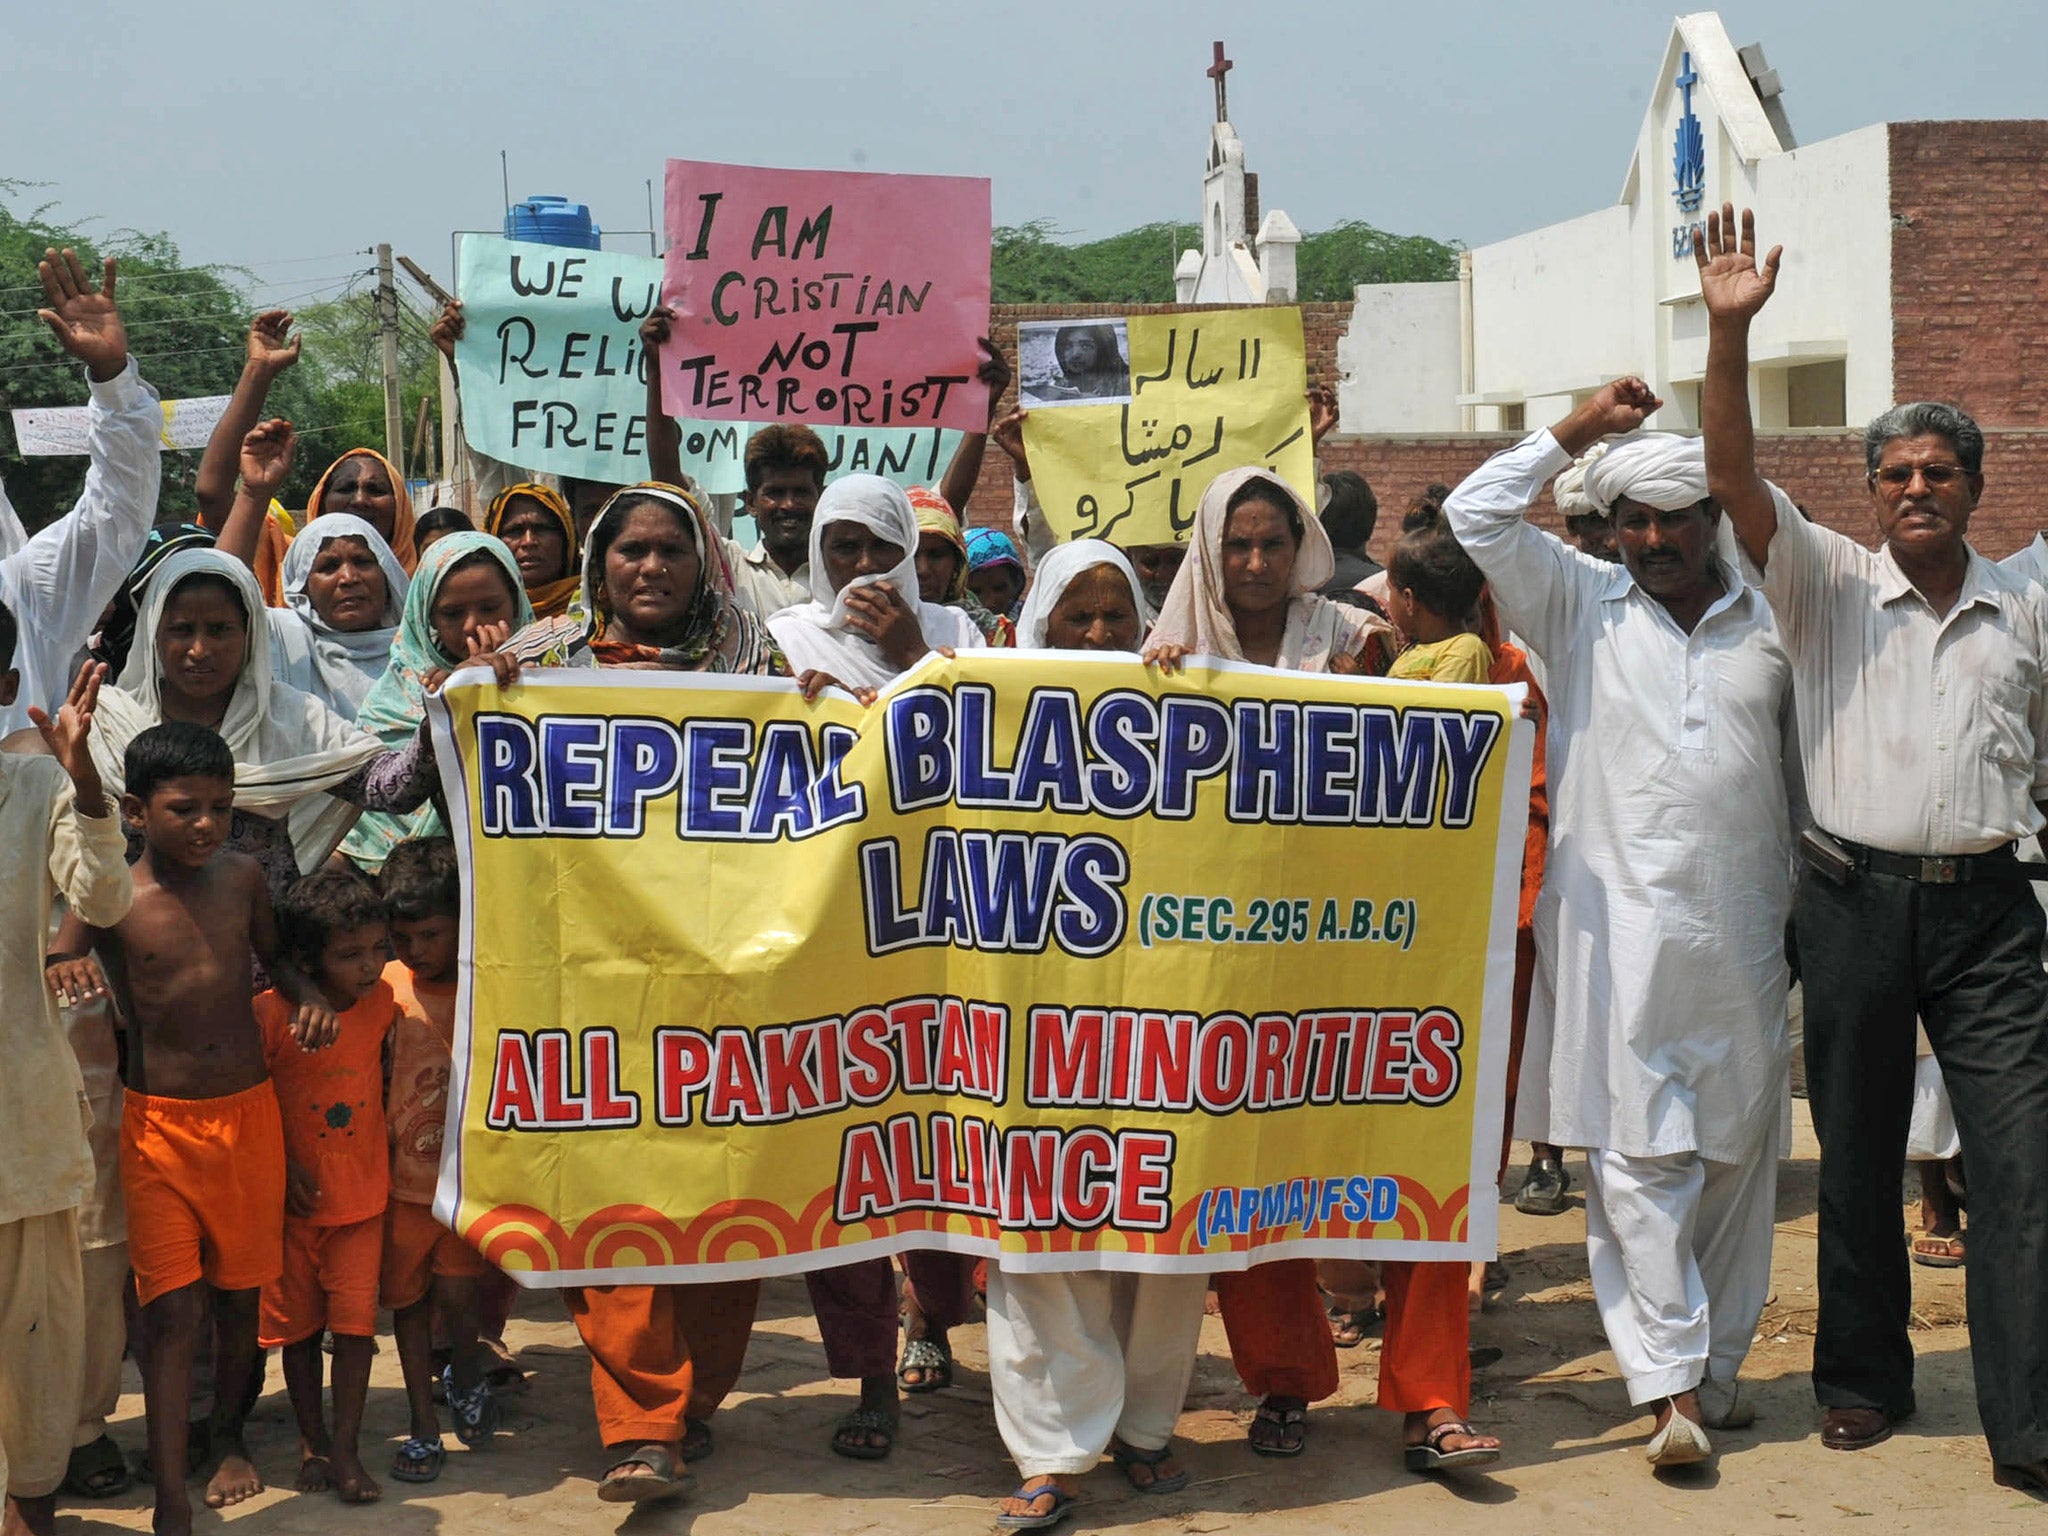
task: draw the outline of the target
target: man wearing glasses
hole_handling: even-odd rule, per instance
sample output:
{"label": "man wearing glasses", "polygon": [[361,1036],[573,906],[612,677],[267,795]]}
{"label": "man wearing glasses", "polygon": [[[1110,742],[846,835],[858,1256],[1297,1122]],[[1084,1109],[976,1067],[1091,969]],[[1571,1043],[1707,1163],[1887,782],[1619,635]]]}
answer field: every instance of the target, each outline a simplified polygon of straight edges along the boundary
{"label": "man wearing glasses", "polygon": [[2040,963],[2044,921],[2014,846],[2041,833],[2048,790],[2048,639],[2036,589],[1970,549],[1964,535],[1983,489],[1981,429],[1956,407],[1924,402],[1892,407],[1866,429],[1868,487],[1885,544],[1875,552],[1809,522],[1757,471],[1748,403],[1748,329],[1775,287],[1780,250],[1757,262],[1753,217],[1726,206],[1694,240],[1711,340],[1702,402],[1709,486],[1757,566],[1792,663],[1804,772],[1815,827],[1804,838],[1793,925],[1805,989],[1807,1084],[1821,1150],[1817,1327],[1813,1373],[1826,1447],[1851,1451],[1879,1443],[1914,1409],[1909,1276],[1899,1184],[1914,1073],[1915,1014],[1923,1020],[1952,1096],[1971,1192],[1968,1310],[1979,1412],[1999,1484],[2048,1494],[2048,982]]}

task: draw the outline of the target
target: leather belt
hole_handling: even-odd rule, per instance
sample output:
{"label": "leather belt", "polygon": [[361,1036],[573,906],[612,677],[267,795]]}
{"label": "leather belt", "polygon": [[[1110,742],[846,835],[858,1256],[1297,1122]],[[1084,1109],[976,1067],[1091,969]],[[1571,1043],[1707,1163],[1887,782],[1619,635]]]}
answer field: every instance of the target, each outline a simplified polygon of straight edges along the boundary
{"label": "leather belt", "polygon": [[2014,843],[1978,854],[1904,855],[1837,838],[1838,842],[1857,859],[1858,866],[1868,871],[1931,885],[1955,885],[1990,879],[2029,879],[2031,871],[2017,859]]}

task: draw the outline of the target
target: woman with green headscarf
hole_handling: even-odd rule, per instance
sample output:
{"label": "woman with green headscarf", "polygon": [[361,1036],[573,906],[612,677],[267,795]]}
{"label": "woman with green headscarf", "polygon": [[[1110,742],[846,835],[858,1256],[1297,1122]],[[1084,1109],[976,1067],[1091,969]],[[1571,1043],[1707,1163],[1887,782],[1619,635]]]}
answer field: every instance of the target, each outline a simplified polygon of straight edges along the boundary
{"label": "woman with green headscarf", "polygon": [[[534,621],[515,556],[501,540],[481,532],[457,532],[436,541],[420,560],[412,579],[386,671],[364,699],[355,723],[389,746],[410,740],[424,715],[428,678],[462,664],[473,652],[489,647],[482,642],[488,627],[505,625],[513,632]],[[405,839],[446,834],[439,809],[431,804],[409,814],[365,813],[342,844],[341,852],[363,870],[377,873],[392,848]]]}

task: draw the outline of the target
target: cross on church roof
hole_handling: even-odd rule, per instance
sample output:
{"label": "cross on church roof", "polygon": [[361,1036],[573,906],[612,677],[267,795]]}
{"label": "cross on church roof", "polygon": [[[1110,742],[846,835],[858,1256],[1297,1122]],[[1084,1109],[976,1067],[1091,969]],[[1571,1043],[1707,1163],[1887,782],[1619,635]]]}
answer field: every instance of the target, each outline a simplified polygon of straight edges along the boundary
{"label": "cross on church roof", "polygon": [[1225,56],[1225,45],[1221,40],[1213,42],[1213,63],[1205,73],[1215,82],[1216,106],[1216,119],[1218,123],[1228,122],[1226,76],[1234,62]]}

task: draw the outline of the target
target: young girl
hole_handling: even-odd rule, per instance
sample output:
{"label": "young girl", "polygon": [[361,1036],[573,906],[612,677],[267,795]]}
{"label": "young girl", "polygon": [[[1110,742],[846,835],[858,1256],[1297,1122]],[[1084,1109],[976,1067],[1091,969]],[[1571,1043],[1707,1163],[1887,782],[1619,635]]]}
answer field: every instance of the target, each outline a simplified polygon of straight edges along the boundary
{"label": "young girl", "polygon": [[[382,1493],[359,1459],[358,1441],[373,1351],[389,1169],[384,1108],[383,1049],[400,1012],[390,986],[381,979],[388,933],[383,907],[371,886],[352,874],[326,870],[298,883],[276,907],[279,942],[318,987],[339,1021],[335,1043],[319,1053],[305,1051],[290,1029],[296,1006],[275,990],[258,995],[253,1005],[283,1122],[287,1165],[283,1274],[262,1288],[259,1344],[282,1349],[285,1380],[300,1430],[302,1462],[296,1485],[302,1493],[332,1489],[347,1503],[371,1503]],[[334,1339],[332,1433],[322,1407],[322,1331]]]}

